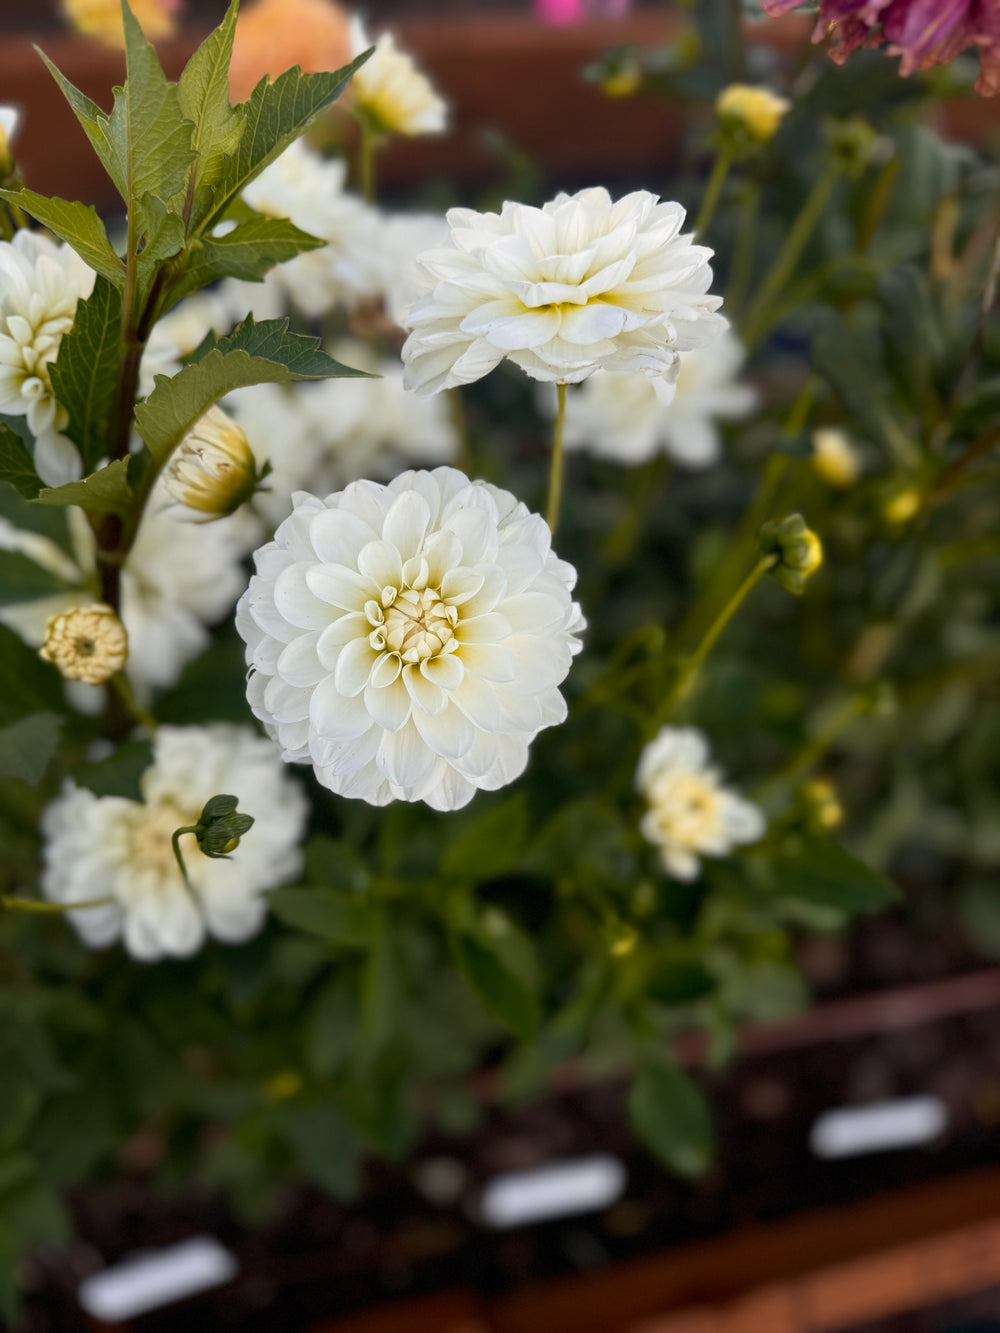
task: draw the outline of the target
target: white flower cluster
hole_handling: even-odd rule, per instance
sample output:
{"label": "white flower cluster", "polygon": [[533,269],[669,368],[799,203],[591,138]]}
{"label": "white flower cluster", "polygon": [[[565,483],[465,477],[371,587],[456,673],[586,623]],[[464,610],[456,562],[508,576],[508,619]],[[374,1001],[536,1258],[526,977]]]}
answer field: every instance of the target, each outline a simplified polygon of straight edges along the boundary
{"label": "white flower cluster", "polygon": [[274,528],[291,511],[293,491],[306,490],[323,495],[361,479],[388,480],[407,465],[452,462],[457,450],[456,428],[442,400],[419,400],[404,390],[400,362],[374,359],[364,345],[343,343],[333,348],[331,353],[344,364],[376,372],[374,378],[350,378],[301,383],[289,386],[259,385],[235,392],[226,401],[227,409],[245,432],[259,467],[268,462],[272,468],[253,503]]}
{"label": "white flower cluster", "polygon": [[[141,778],[142,801],[96,794],[69,781],[43,814],[44,860],[41,888],[48,900],[65,905],[109,896],[109,903],[68,913],[85,944],[100,949],[121,938],[130,954],[142,960],[191,955],[203,945],[206,933],[228,944],[244,941],[260,930],[267,912],[266,891],[295,878],[301,871],[300,843],[308,805],[298,785],[289,778],[270,742],[245,728],[216,724],[189,728],[160,727],[154,737],[152,763]],[[189,834],[180,841],[189,880],[184,880],[170,841],[175,830],[194,825],[206,801],[219,793],[237,796],[240,809],[256,822],[227,859],[208,858]]]}
{"label": "white flower cluster", "polygon": [[717,339],[727,326],[717,311],[722,298],[709,295],[711,252],[680,233],[686,213],[679,204],[662,202],[649,192],[639,190],[614,202],[604,188],[591,188],[571,195],[561,194],[540,209],[507,201],[498,215],[459,208],[449,211],[450,244],[418,257],[431,289],[412,307],[405,321],[411,332],[403,350],[408,386],[425,395],[479,379],[507,357],[537,380],[577,383],[599,370],[645,372],[665,401],[671,396],[680,354]]}
{"label": "white flower cluster", "polygon": [[448,468],[402,474],[385,487],[362,480],[323,500],[302,493],[273,540],[256,553],[257,572],[237,609],[237,627],[247,644],[249,704],[290,761],[312,763],[319,781],[335,792],[381,805],[395,799],[426,802],[437,810],[453,810],[467,803],[477,790],[494,790],[514,780],[526,767],[529,743],[542,728],[562,722],[567,712],[559,687],[579,646],[583,619],[571,596],[576,572],[552,553],[548,526],[507,492]]}
{"label": "white flower cluster", "polygon": [[72,327],[78,301],[91,293],[96,274],[68,245],[58,245],[38,233],[22,229],[11,242],[0,241],[0,413],[25,416],[35,440],[35,466],[45,483],[56,486],[81,474],[80,458],[71,441],[61,434],[68,424],[68,414],[54,396],[49,370],[57,356],[62,338]]}
{"label": "white flower cluster", "polygon": [[641,834],[658,849],[665,869],[678,880],[693,880],[699,875],[699,856],[725,856],[737,845],[752,843],[762,838],[766,825],[762,812],[756,805],[721,785],[720,772],[709,764],[709,745],[703,733],[693,728],[664,727],[641,752],[635,783],[649,805],[640,822]]}
{"label": "white flower cluster", "polygon": [[745,359],[745,349],[729,331],[709,347],[681,353],[674,397],[668,404],[661,401],[648,377],[640,374],[596,375],[568,395],[566,407],[565,448],[585,451],[620,464],[634,465],[648,461],[661,452],[687,468],[702,468],[715,463],[721,458],[722,442],[717,422],[742,418],[752,411],[758,398],[752,387],[737,380]]}

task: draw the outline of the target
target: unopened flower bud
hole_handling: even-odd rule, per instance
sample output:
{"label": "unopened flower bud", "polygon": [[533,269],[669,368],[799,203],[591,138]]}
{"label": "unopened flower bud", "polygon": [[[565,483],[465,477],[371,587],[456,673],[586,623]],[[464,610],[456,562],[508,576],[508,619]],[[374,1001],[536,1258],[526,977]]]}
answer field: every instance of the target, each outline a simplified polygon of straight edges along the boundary
{"label": "unopened flower bud", "polygon": [[878,134],[871,124],[861,116],[853,116],[829,122],[827,129],[828,139],[833,153],[848,174],[858,177],[880,152],[880,142]]}
{"label": "unopened flower bud", "polygon": [[193,830],[203,853],[211,858],[223,858],[238,847],[241,838],[255,822],[253,816],[237,812],[238,798],[232,795],[220,794],[210,799],[205,805]]}
{"label": "unopened flower bud", "polygon": [[14,162],[10,142],[13,138],[20,118],[19,113],[14,107],[3,104],[0,108],[0,181],[4,181],[12,175],[14,170]]}
{"label": "unopened flower bud", "polygon": [[643,82],[643,72],[636,47],[629,45],[608,50],[599,61],[585,71],[585,77],[598,85],[605,96],[612,98],[623,98],[633,95]]}
{"label": "unopened flower bud", "polygon": [[45,642],[39,654],[46,661],[53,663],[66,679],[97,685],[104,683],[125,666],[128,655],[128,637],[124,626],[111,606],[100,603],[78,608],[48,618]]}
{"label": "unopened flower bud", "polygon": [[190,521],[205,523],[231,514],[251,496],[259,479],[254,458],[243,430],[218,407],[213,405],[198,421],[174,452],[163,474],[163,486],[176,503],[191,512],[187,516]]}
{"label": "unopened flower bud", "polygon": [[836,788],[826,779],[815,779],[803,784],[802,793],[806,806],[808,822],[819,832],[828,832],[842,824],[844,812]]}
{"label": "unopened flower bud", "polygon": [[921,493],[914,485],[906,484],[894,489],[888,496],[882,506],[883,517],[892,527],[901,527],[915,517],[921,507]]}
{"label": "unopened flower bud", "polygon": [[801,514],[793,514],[780,521],[770,521],[763,524],[758,533],[758,547],[762,557],[777,557],[769,571],[786,591],[799,595],[804,589],[806,579],[822,564],[823,554],[820,539],[808,528]]}
{"label": "unopened flower bud", "polygon": [[860,456],[845,432],[837,428],[822,428],[814,431],[812,437],[813,452],[811,461],[815,471],[829,485],[843,489],[849,488],[857,481],[861,470]]}
{"label": "unopened flower bud", "polygon": [[767,89],[735,82],[722,90],[715,101],[721,133],[736,141],[733,146],[744,149],[768,144],[774,137],[782,120],[792,105],[788,99],[779,96]]}

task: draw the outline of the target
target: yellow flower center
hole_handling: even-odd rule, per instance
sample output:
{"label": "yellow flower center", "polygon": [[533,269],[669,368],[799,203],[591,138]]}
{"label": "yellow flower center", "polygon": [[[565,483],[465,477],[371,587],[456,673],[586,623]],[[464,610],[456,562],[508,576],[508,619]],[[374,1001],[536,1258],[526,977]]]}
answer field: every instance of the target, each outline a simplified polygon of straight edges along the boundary
{"label": "yellow flower center", "polygon": [[366,616],[373,627],[369,637],[370,645],[377,650],[398,654],[403,664],[417,664],[424,660],[439,656],[455,638],[454,630],[458,622],[458,609],[444,603],[436,589],[404,587],[398,590],[390,587],[383,590],[381,605],[373,600],[366,604]]}
{"label": "yellow flower center", "polygon": [[671,774],[652,785],[649,796],[650,803],[663,838],[690,850],[698,850],[717,833],[720,821],[720,800],[718,787],[698,774]]}
{"label": "yellow flower center", "polygon": [[[172,845],[172,836],[176,829],[197,823],[198,811],[185,811],[170,802],[154,805],[141,805],[133,814],[130,843],[131,854],[137,867],[146,872],[152,871],[162,881],[172,883],[181,876]],[[190,851],[197,846],[191,836],[182,840],[182,851],[190,867]]]}

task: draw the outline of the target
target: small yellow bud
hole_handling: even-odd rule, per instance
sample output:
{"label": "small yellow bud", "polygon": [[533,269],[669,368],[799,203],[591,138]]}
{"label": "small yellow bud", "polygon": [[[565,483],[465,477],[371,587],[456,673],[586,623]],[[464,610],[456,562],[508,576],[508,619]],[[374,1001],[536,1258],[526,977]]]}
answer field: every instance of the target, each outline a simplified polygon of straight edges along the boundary
{"label": "small yellow bud", "polygon": [[832,150],[845,171],[854,176],[858,176],[877,158],[883,154],[884,146],[873,126],[861,116],[852,116],[829,122],[827,126],[827,134]]}
{"label": "small yellow bud", "polygon": [[822,545],[817,535],[805,525],[805,521],[800,514],[793,514],[780,521],[770,521],[761,526],[758,536],[759,552],[764,557],[778,557],[768,570],[785,590],[797,594],[803,592],[806,579],[821,565],[823,558]]}
{"label": "small yellow bud", "polygon": [[835,427],[814,430],[812,437],[813,454],[812,465],[819,476],[829,485],[843,489],[849,488],[857,481],[861,470],[860,458],[846,433]]}
{"label": "small yellow bud", "polygon": [[102,684],[124,667],[128,656],[128,641],[125,627],[110,606],[100,603],[78,608],[48,618],[45,642],[39,654],[46,661],[53,663],[65,678],[95,685]]}
{"label": "small yellow bud", "polygon": [[842,823],[844,815],[843,809],[836,789],[829,781],[822,779],[815,779],[804,784],[802,791],[807,805],[810,821],[821,831],[831,831]]}
{"label": "small yellow bud", "polygon": [[609,953],[616,958],[623,958],[633,952],[638,942],[638,935],[634,928],[620,921],[613,928],[609,942]]}
{"label": "small yellow bud", "polygon": [[721,126],[725,130],[745,133],[755,144],[764,145],[772,140],[778,129],[782,120],[792,105],[790,101],[773,93],[768,89],[735,82],[727,87],[717,96],[716,108]]}
{"label": "small yellow bud", "polygon": [[183,516],[194,522],[208,522],[231,514],[252,495],[258,479],[255,462],[245,434],[220,408],[213,406],[199,420],[174,452],[163,474],[163,486],[176,503],[193,512]]}
{"label": "small yellow bud", "polygon": [[14,107],[7,105],[0,105],[0,180],[7,178],[13,173],[14,165],[13,157],[10,147],[10,141],[16,132],[19,120],[19,113]]}
{"label": "small yellow bud", "polygon": [[264,1090],[267,1098],[272,1101],[281,1101],[293,1099],[303,1089],[303,1082],[300,1076],[295,1071],[287,1070],[274,1075],[267,1083]]}
{"label": "small yellow bud", "polygon": [[[124,27],[120,0],[62,0],[61,6],[64,17],[72,28],[80,35],[94,37],[107,45],[124,49]],[[176,14],[180,7],[179,0],[130,0],[132,11],[148,39],[154,42],[174,36],[176,31]]]}
{"label": "small yellow bud", "polygon": [[883,516],[888,523],[893,526],[902,526],[917,515],[921,507],[921,495],[918,489],[912,486],[904,486],[888,498],[883,505]]}

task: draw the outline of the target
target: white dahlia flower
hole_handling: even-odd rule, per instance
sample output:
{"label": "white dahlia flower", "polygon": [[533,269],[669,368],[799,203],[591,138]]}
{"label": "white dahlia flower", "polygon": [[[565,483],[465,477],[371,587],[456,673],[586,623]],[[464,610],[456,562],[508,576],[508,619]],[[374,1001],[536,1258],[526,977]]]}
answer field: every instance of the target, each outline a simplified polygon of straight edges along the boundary
{"label": "white dahlia flower", "polygon": [[[299,846],[307,814],[306,797],[284,769],[271,743],[246,728],[216,724],[197,727],[159,727],[153,740],[153,762],[141,778],[142,801],[111,796],[99,797],[69,781],[43,814],[41,828],[45,841],[41,890],[50,901],[63,904],[109,896],[111,903],[69,913],[69,918],[88,947],[103,948],[121,937],[129,953],[141,960],[194,954],[203,944],[207,934],[229,944],[244,941],[260,930],[267,912],[266,891],[297,877],[302,866]],[[206,857],[191,834],[179,839],[189,881],[186,885],[170,843],[175,829],[195,825],[206,801],[219,793],[237,796],[240,812],[253,816],[255,823],[226,860]]]}
{"label": "white dahlia flower", "polygon": [[[151,687],[169,687],[177,681],[184,666],[207,647],[210,637],[207,626],[216,623],[230,610],[246,583],[241,560],[248,547],[247,529],[238,515],[202,526],[182,522],[158,509],[169,498],[157,488],[122,571],[121,618],[128,634],[129,652],[125,673],[142,698],[148,698]],[[45,642],[49,618],[95,600],[97,585],[94,538],[81,510],[68,509],[74,549],[74,559],[48,538],[21,531],[0,518],[0,549],[18,550],[67,583],[67,590],[33,601],[0,607],[0,623],[6,624],[32,646],[41,647]]]}
{"label": "white dahlia flower", "polygon": [[493,791],[518,777],[527,764],[528,744],[542,728],[562,722],[567,708],[558,688],[567,673],[585,622],[571,596],[576,572],[552,553],[548,526],[507,492],[446,467],[402,474],[385,486],[362,480],[323,500],[299,493],[294,511],[256,556],[257,571],[237,608],[237,627],[247,644],[249,703],[290,762],[312,762],[319,781],[336,793],[381,805],[396,799],[426,802],[437,810],[453,810],[467,803],[477,789]]}
{"label": "white dahlia flower", "polygon": [[408,465],[451,462],[459,446],[454,422],[442,399],[418,399],[404,390],[400,362],[374,358],[366,346],[352,342],[333,347],[332,354],[344,364],[376,372],[376,377],[305,382],[289,386],[258,385],[237,391],[226,399],[226,408],[244,430],[259,468],[267,461],[272,469],[254,499],[254,508],[275,525],[291,512],[293,492],[303,490],[325,494],[360,479],[388,480]]}
{"label": "white dahlia flower", "polygon": [[0,178],[9,175],[13,167],[13,159],[10,146],[12,140],[16,134],[20,119],[20,111],[11,104],[0,104]]}
{"label": "white dahlia flower", "polygon": [[[279,295],[295,304],[306,316],[319,317],[340,301],[349,304],[378,293],[378,271],[372,255],[372,238],[378,233],[379,212],[345,189],[347,167],[343,160],[323,157],[300,139],[292,142],[243,192],[243,199],[255,210],[270,217],[287,218],[300,229],[328,243],[276,266],[268,273],[263,283],[224,285],[228,294],[249,297],[255,317],[274,317],[274,298]],[[247,305],[243,306],[237,318],[245,317]]]}
{"label": "white dahlia flower", "polygon": [[673,400],[663,404],[649,379],[640,374],[594,376],[567,396],[565,434],[566,449],[582,449],[620,464],[640,464],[662,452],[688,468],[702,468],[719,461],[723,444],[717,422],[742,418],[754,409],[757,399],[754,388],[737,380],[746,355],[738,339],[728,331],[712,346],[682,353]]}
{"label": "white dahlia flower", "polygon": [[42,234],[21,229],[12,242],[0,241],[0,413],[25,416],[36,441],[35,465],[43,481],[55,486],[79,474],[80,459],[72,443],[62,434],[69,422],[68,414],[55,398],[48,369],[56,359],[63,335],[72,327],[78,300],[91,294],[96,274],[68,245],[57,245]]}
{"label": "white dahlia flower", "polygon": [[498,215],[457,208],[448,212],[452,244],[423,254],[419,261],[432,286],[406,316],[410,334],[403,349],[408,387],[426,395],[482,378],[506,356],[537,380],[575,384],[599,370],[644,372],[667,401],[671,395],[680,353],[715,340],[727,326],[717,311],[722,298],[707,294],[713,276],[708,261],[713,253],[680,233],[686,213],[678,203],[662,203],[650,192],[637,191],[614,202],[604,188],[590,188],[571,196],[562,194],[539,209],[507,201]]}
{"label": "white dahlia flower", "polygon": [[[364,118],[378,134],[394,133],[409,136],[440,132],[447,128],[448,110],[447,105],[408,54],[397,49],[392,32],[383,32],[374,44],[375,49],[369,59],[353,76],[349,91],[350,103],[359,116]],[[356,57],[372,46],[360,18],[354,17],[351,26],[352,56]]]}
{"label": "white dahlia flower", "polygon": [[399,326],[403,326],[409,309],[427,289],[426,275],[418,265],[418,258],[422,252],[447,244],[450,229],[444,213],[383,213],[373,257],[377,270],[380,290],[388,316]]}
{"label": "white dahlia flower", "polygon": [[677,879],[694,880],[700,871],[699,856],[726,856],[734,846],[755,842],[762,837],[767,824],[759,807],[722,785],[720,772],[709,764],[709,745],[704,735],[695,728],[662,727],[656,738],[642,749],[637,770],[635,783],[649,805],[640,822],[640,832],[658,850],[666,870]]}

